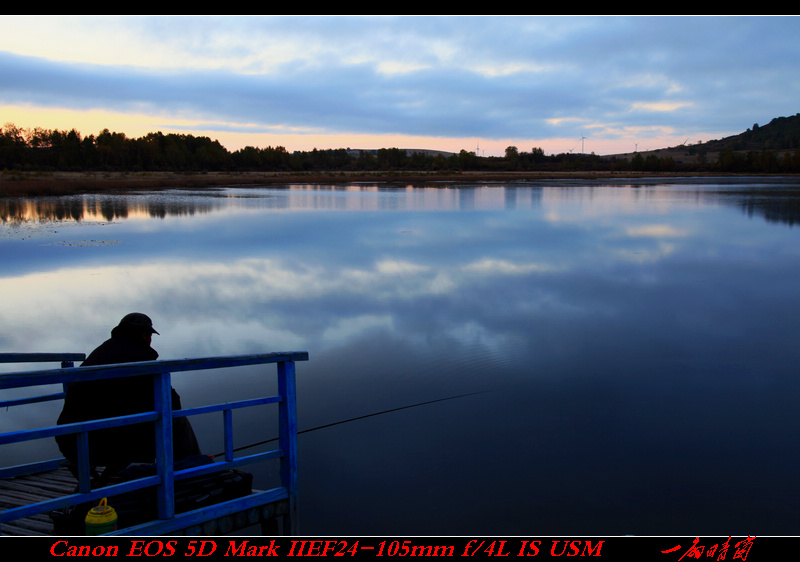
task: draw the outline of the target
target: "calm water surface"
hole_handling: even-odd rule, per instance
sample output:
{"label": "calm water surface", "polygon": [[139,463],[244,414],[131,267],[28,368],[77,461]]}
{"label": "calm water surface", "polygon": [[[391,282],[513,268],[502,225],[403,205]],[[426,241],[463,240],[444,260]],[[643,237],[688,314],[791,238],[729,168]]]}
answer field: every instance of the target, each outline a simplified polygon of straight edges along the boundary
{"label": "calm water surface", "polygon": [[[310,535],[548,535],[796,535],[798,531],[800,354],[800,184],[793,180],[740,179],[735,182],[708,180],[514,184],[475,186],[444,184],[423,188],[356,185],[143,192],[125,196],[91,195],[35,200],[0,200],[0,350],[13,352],[92,351],[124,314],[137,310],[151,315],[160,334],[153,342],[162,359],[306,349],[312,360],[298,364],[299,429],[435,399],[472,393],[478,394],[389,413],[303,434],[300,438],[300,532]],[[247,396],[256,386],[269,386],[258,372],[176,374],[172,380],[187,406]],[[0,430],[55,422],[59,407],[39,405],[0,412]],[[244,418],[236,427],[238,446],[273,437],[261,421]],[[222,450],[217,419],[197,421],[203,449],[212,455]],[[8,450],[11,461],[47,458],[57,450],[49,442],[34,450]],[[256,486],[275,478],[275,467],[255,467]]]}

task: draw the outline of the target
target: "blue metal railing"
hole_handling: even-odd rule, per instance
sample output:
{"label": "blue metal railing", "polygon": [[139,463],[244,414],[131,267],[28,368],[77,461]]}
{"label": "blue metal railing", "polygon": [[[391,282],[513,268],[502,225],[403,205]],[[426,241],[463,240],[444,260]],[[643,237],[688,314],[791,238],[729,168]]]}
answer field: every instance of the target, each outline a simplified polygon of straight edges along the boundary
{"label": "blue metal railing", "polygon": [[[288,515],[284,520],[284,533],[297,535],[297,436],[295,362],[308,360],[308,353],[300,351],[236,356],[152,361],[88,367],[74,367],[68,362],[83,359],[82,354],[0,354],[0,362],[45,361],[67,361],[62,368],[56,369],[0,374],[0,390],[56,384],[66,385],[72,382],[120,377],[151,375],[154,379],[155,406],[153,411],[92,421],[52,426],[0,434],[0,446],[72,433],[77,434],[78,452],[78,493],[5,510],[0,515],[0,532],[3,523],[156,485],[158,510],[158,520],[120,530],[110,534],[158,535],[182,529],[244,510],[282,500],[288,500]],[[155,422],[156,444],[156,475],[91,490],[88,432],[97,429],[147,422]],[[171,411],[171,372],[226,368],[271,363],[277,363],[278,395]],[[281,486],[198,510],[175,514],[175,480],[217,472],[279,457]],[[210,413],[222,411],[224,427],[224,461],[178,471],[173,468],[172,445],[172,420],[176,417]],[[278,449],[234,459],[232,418],[234,410],[277,402],[279,428]],[[0,469],[0,479],[39,472],[59,467],[64,459],[62,458]],[[1,402],[0,406],[63,398],[63,392],[44,396]]]}
{"label": "blue metal railing", "polygon": [[[60,362],[63,368],[73,367],[75,361],[83,361],[86,356],[82,353],[0,353],[0,363],[39,363]],[[64,383],[62,392],[53,394],[13,400],[0,401],[0,408],[5,408],[18,405],[61,399],[65,398],[66,388]]]}

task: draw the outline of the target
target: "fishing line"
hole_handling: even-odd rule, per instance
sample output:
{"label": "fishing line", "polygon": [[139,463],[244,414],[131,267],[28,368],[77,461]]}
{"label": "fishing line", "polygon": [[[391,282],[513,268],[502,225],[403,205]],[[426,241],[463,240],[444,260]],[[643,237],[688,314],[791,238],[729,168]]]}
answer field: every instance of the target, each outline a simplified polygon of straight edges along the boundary
{"label": "fishing line", "polygon": [[[476,392],[453,396],[427,401],[410,405],[403,406],[363,415],[310,428],[297,432],[298,435],[354,421],[397,411],[435,403],[464,397],[491,392],[491,391]],[[275,441],[280,438],[277,437],[236,448],[232,451],[236,452]],[[211,456],[214,458],[224,455],[224,453],[220,453]]]}

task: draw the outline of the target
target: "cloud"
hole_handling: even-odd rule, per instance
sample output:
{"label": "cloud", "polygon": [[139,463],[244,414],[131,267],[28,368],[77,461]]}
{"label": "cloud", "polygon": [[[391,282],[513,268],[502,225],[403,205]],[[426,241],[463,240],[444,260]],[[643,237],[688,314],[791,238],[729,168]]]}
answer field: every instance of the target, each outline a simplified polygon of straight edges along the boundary
{"label": "cloud", "polygon": [[577,139],[583,130],[598,131],[593,143],[633,138],[637,134],[672,134],[679,137],[736,134],[755,123],[795,113],[800,80],[800,48],[795,40],[799,20],[794,17],[120,17],[7,17],[0,18],[0,106],[36,106],[151,114],[168,124],[187,119],[196,129],[280,133],[375,135],[499,139]]}
{"label": "cloud", "polygon": [[678,237],[684,237],[688,235],[688,231],[684,229],[678,229],[671,225],[667,224],[650,224],[648,225],[631,226],[626,228],[627,235],[633,237],[653,237],[657,238]]}

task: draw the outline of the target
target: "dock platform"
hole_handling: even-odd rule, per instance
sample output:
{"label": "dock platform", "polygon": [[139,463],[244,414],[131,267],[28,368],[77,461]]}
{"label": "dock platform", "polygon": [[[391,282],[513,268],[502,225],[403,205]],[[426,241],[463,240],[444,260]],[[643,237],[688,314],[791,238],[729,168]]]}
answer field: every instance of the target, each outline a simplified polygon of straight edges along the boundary
{"label": "dock platform", "polygon": [[[252,355],[141,362],[76,368],[72,361],[83,359],[82,354],[0,354],[0,362],[23,362],[62,361],[62,368],[56,369],[0,374],[0,390],[58,384],[105,378],[148,375],[154,379],[155,410],[127,416],[0,433],[0,446],[38,439],[52,439],[57,435],[72,433],[78,434],[78,467],[71,470],[63,466],[64,459],[51,459],[23,465],[0,468],[0,535],[56,535],[56,528],[50,514],[74,506],[95,505],[104,497],[113,508],[115,500],[146,498],[155,513],[152,518],[128,526],[120,519],[120,527],[107,535],[182,535],[199,536],[222,535],[259,525],[263,535],[298,535],[297,490],[297,439],[295,361],[308,361],[308,353],[300,351]],[[270,363],[277,364],[278,394],[173,411],[169,397],[171,391],[170,372],[221,369]],[[157,457],[152,473],[92,489],[88,449],[88,433],[92,430],[144,422],[154,422]],[[224,459],[179,469],[173,464],[171,439],[173,418],[221,412],[224,432]],[[280,466],[280,486],[267,490],[247,489],[221,501],[195,503],[177,500],[195,491],[200,482],[217,482],[221,474],[244,474],[240,467],[276,458]],[[239,457],[234,456],[232,420],[235,410],[275,403],[278,411],[278,449]],[[58,393],[0,402],[1,408],[64,398],[64,391]]]}
{"label": "dock platform", "polygon": [[[78,483],[66,467],[32,475],[25,475],[10,479],[0,481],[0,509],[5,510],[43,501],[55,499],[73,493]],[[3,525],[3,535],[55,535],[53,522],[47,514],[42,513],[23,518]]]}
{"label": "dock platform", "polygon": [[[0,481],[0,509],[4,510],[24,506],[33,503],[56,499],[73,493],[78,483],[67,468],[62,467],[44,472],[16,477]],[[277,535],[279,530],[280,518],[288,515],[289,501],[286,499],[220,516],[205,522],[180,529],[168,534],[187,536],[218,536],[257,526],[262,535]],[[48,514],[41,513],[3,524],[3,535],[14,536],[56,536],[53,520]],[[258,489],[253,494],[262,493]]]}

